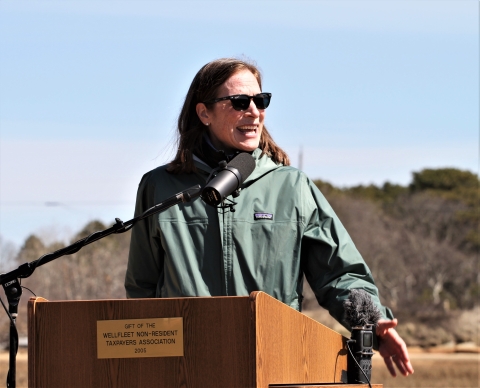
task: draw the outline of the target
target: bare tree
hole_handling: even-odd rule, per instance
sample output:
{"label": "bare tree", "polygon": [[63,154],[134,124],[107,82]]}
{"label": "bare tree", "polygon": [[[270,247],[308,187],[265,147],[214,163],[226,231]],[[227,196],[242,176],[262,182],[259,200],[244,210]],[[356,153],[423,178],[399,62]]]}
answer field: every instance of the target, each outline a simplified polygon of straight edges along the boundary
{"label": "bare tree", "polygon": [[5,240],[0,234],[0,271],[5,272],[15,265],[15,259],[17,255],[17,249],[12,242]]}

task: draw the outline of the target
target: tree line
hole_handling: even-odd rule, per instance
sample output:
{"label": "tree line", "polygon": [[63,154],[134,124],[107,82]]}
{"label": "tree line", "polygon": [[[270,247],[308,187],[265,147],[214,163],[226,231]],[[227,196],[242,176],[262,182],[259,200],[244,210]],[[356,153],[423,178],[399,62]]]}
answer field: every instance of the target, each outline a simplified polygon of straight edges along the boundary
{"label": "tree line", "polygon": [[450,168],[438,169],[426,169],[414,173],[412,181],[407,187],[386,182],[383,186],[363,185],[341,189],[321,181],[315,181],[343,222],[373,273],[378,287],[386,305],[391,306],[398,314],[408,317],[430,317],[442,315],[448,311],[458,309],[470,309],[478,304],[480,293],[479,287],[478,254],[480,247],[479,223],[480,219],[479,204],[479,177],[471,172]]}

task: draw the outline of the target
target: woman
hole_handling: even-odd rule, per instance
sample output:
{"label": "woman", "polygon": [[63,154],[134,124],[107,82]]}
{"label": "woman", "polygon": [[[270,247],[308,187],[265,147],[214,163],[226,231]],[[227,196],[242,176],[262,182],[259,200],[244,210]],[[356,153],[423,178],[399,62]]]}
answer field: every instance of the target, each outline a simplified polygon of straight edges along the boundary
{"label": "woman", "polygon": [[380,340],[380,351],[391,373],[395,375],[393,361],[403,375],[413,374],[405,344],[394,329],[396,323],[390,310],[381,305],[370,271],[355,247],[348,234],[323,196],[305,174],[289,166],[287,154],[277,146],[264,126],[265,112],[272,95],[262,92],[261,74],[254,65],[239,60],[226,58],[207,63],[197,74],[191,84],[178,120],[179,144],[177,155],[171,163],[149,172],[142,178],[137,195],[136,215],[178,192],[197,184],[204,185],[211,171],[223,160],[229,161],[240,152],[250,152],[255,160],[256,168],[243,184],[233,212],[208,206],[199,198],[190,203],[177,206],[140,222],[133,230],[125,287],[129,298],[237,295],[247,295],[254,290],[262,290],[299,311],[301,306],[304,273],[320,304],[341,322],[343,318],[343,302],[352,288],[363,289],[370,293],[385,319],[379,323],[377,330]]}

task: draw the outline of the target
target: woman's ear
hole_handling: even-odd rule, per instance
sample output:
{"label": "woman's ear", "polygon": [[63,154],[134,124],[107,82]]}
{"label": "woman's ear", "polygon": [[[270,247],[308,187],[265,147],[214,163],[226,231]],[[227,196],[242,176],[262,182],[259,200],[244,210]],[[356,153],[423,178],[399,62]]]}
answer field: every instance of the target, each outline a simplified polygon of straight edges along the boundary
{"label": "woman's ear", "polygon": [[198,103],[196,106],[196,112],[199,118],[203,123],[204,125],[208,126],[210,123],[210,116],[206,107],[204,103]]}

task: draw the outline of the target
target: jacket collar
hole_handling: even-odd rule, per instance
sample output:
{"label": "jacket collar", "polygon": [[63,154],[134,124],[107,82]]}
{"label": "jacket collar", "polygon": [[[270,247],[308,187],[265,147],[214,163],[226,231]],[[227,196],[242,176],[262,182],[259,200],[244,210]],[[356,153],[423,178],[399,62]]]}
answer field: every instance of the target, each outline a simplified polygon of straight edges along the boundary
{"label": "jacket collar", "polygon": [[[252,152],[252,156],[255,160],[256,166],[254,170],[250,176],[246,179],[242,186],[246,187],[248,186],[265,175],[273,171],[282,166],[282,164],[277,164],[269,157],[265,154],[262,155],[262,150],[258,148]],[[210,174],[214,168],[211,167],[201,159],[194,155],[193,157],[195,166],[205,174]]]}
{"label": "jacket collar", "polygon": [[265,175],[283,166],[282,164],[276,164],[270,157],[265,154],[262,155],[262,150],[258,148],[252,152],[252,156],[255,160],[256,166],[254,170],[250,176],[245,180],[243,186],[248,186]]}

